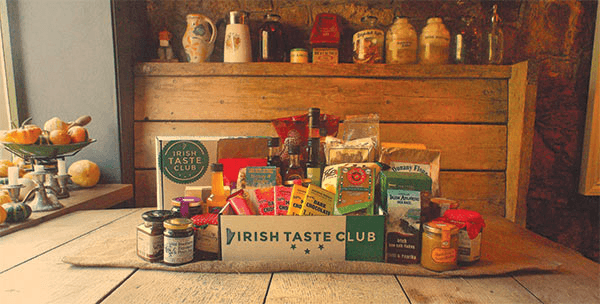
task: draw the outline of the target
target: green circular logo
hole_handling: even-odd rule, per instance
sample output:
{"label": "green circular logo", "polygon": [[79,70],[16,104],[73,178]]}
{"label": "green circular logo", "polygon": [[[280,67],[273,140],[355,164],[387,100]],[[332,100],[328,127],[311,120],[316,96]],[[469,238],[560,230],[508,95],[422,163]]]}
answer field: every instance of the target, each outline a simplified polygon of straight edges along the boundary
{"label": "green circular logo", "polygon": [[209,155],[205,146],[199,141],[187,141],[171,141],[162,149],[160,157],[161,167],[162,172],[167,178],[176,183],[183,184],[191,183],[201,178],[206,173],[209,162]]}

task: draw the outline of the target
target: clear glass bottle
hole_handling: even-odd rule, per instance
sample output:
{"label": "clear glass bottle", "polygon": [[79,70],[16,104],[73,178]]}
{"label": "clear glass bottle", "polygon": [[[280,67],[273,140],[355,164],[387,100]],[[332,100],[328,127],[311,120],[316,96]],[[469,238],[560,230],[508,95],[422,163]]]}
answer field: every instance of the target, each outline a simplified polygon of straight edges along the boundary
{"label": "clear glass bottle", "polygon": [[497,12],[498,7],[497,4],[493,4],[491,22],[488,28],[485,35],[485,44],[484,63],[489,64],[501,64],[503,59],[504,47],[504,41],[503,32],[500,24],[501,20]]}
{"label": "clear glass bottle", "polygon": [[221,208],[225,206],[227,198],[227,194],[224,188],[223,177],[223,164],[217,163],[213,163],[211,166],[212,171],[211,184],[211,194],[207,201],[207,210],[205,210],[205,213],[218,213]]}
{"label": "clear glass bottle", "polygon": [[413,26],[408,21],[408,17],[395,17],[393,25],[388,30],[386,33],[385,45],[386,43],[386,63],[399,64],[412,64],[417,62],[417,49],[418,43],[417,34]]}
{"label": "clear glass bottle", "polygon": [[481,44],[481,34],[479,29],[474,22],[474,18],[470,16],[466,16],[461,18],[453,32],[451,40],[451,58],[454,63],[461,64],[480,64]]}
{"label": "clear glass bottle", "polygon": [[258,62],[283,62],[285,59],[286,50],[285,37],[283,33],[283,28],[280,22],[280,15],[268,13],[264,17],[265,22],[260,26],[258,34],[259,45],[258,52]]}
{"label": "clear glass bottle", "polygon": [[423,29],[419,39],[419,60],[421,64],[447,64],[449,60],[449,56],[450,34],[446,27],[442,21],[442,18],[436,17],[427,19],[427,24]]}
{"label": "clear glass bottle", "polygon": [[364,28],[353,35],[353,63],[383,63],[384,49],[384,41],[385,33],[379,28],[377,16],[366,16],[361,19]]}

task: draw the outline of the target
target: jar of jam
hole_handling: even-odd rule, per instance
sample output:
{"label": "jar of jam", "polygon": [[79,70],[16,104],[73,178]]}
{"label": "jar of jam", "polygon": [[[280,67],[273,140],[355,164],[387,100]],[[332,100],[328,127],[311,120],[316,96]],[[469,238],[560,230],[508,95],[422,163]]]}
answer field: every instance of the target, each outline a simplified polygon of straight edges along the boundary
{"label": "jar of jam", "polygon": [[[195,215],[202,213],[203,208],[201,204],[201,199],[197,197],[189,196],[184,197],[177,197],[172,200],[172,207],[171,211],[172,211],[179,217],[190,218]],[[187,205],[187,210],[185,210],[185,205]],[[182,209],[182,205],[184,206],[183,211]]]}
{"label": "jar of jam", "polygon": [[458,263],[472,263],[478,261],[481,255],[481,247],[482,231],[485,226],[485,223],[480,213],[475,211],[459,209],[450,209],[445,212],[440,220],[454,225],[459,229],[458,234]]}
{"label": "jar of jam", "polygon": [[136,240],[136,251],[138,256],[143,259],[150,262],[158,262],[162,260],[163,256],[163,231],[164,233],[163,221],[173,217],[173,212],[166,210],[152,210],[154,211],[149,211],[142,214],[142,218],[145,222],[137,226]]}
{"label": "jar of jam", "polygon": [[457,265],[458,237],[458,228],[451,224],[441,221],[432,221],[423,225],[421,260],[421,265],[430,270],[439,272],[456,269]]}
{"label": "jar of jam", "polygon": [[193,260],[194,256],[194,237],[193,224],[192,220],[185,218],[172,218],[174,219],[169,219],[164,222],[164,263],[170,265],[178,265],[187,263]]}
{"label": "jar of jam", "polygon": [[283,32],[283,28],[280,22],[280,15],[269,13],[264,16],[264,23],[260,26],[258,34],[259,45],[258,50],[258,62],[283,62],[286,54],[285,36]]}
{"label": "jar of jam", "polygon": [[366,16],[360,19],[363,24],[363,29],[357,32],[353,36],[353,63],[383,63],[384,49],[384,39],[385,35],[383,30],[379,28],[377,21],[377,17],[373,16]]}

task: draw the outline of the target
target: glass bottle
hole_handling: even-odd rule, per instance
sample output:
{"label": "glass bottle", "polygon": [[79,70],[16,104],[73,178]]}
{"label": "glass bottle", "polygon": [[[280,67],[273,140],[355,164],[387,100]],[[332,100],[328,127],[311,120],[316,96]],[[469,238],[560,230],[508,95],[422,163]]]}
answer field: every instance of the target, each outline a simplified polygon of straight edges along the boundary
{"label": "glass bottle", "polygon": [[436,17],[427,19],[427,24],[423,29],[419,39],[419,60],[421,64],[447,64],[449,60],[449,56],[450,34],[442,21],[442,18]]}
{"label": "glass bottle", "polygon": [[319,150],[320,142],[319,138],[312,137],[314,138],[309,138],[307,145],[308,153],[308,160],[306,163],[306,178],[310,179],[312,184],[316,186],[321,186],[321,174],[323,166],[321,164],[319,160]]}
{"label": "glass bottle", "polygon": [[401,64],[411,64],[417,62],[417,45],[418,45],[416,32],[413,26],[408,22],[408,18],[404,17],[395,17],[393,25],[388,30],[386,33],[386,63]]}
{"label": "glass bottle", "polygon": [[259,39],[258,58],[258,62],[283,62],[285,58],[286,48],[285,43],[285,39],[282,26],[280,22],[280,15],[268,13],[264,17],[265,22],[260,26],[258,34]]}
{"label": "glass bottle", "polygon": [[453,62],[459,64],[476,64],[480,63],[481,43],[481,34],[474,21],[474,18],[470,16],[462,17],[452,35],[451,50],[451,57]]}
{"label": "glass bottle", "polygon": [[299,156],[300,148],[298,145],[292,145],[288,147],[289,153],[289,164],[284,176],[284,180],[287,181],[299,179],[304,179],[304,170],[300,162]]}
{"label": "glass bottle", "polygon": [[501,20],[497,12],[497,4],[493,4],[491,22],[491,23],[486,33],[485,38],[485,44],[484,63],[489,64],[501,64],[503,59],[503,53],[504,41],[503,32],[500,23]]}
{"label": "glass bottle", "polygon": [[353,63],[383,63],[384,45],[384,39],[385,35],[383,31],[379,28],[377,23],[378,19],[374,16],[366,16],[361,19],[364,28],[353,35]]}
{"label": "glass bottle", "polygon": [[218,213],[221,208],[225,206],[227,198],[227,194],[224,188],[223,177],[223,164],[217,163],[213,163],[211,166],[212,173],[211,180],[211,194],[207,201],[207,210],[205,210],[205,213]]}
{"label": "glass bottle", "polygon": [[279,150],[280,142],[279,137],[270,137],[267,143],[268,147],[268,151],[267,166],[272,166],[276,167],[277,175],[277,183],[278,185],[282,183],[282,178],[281,174],[282,170],[282,166],[283,164],[280,155],[280,148]]}

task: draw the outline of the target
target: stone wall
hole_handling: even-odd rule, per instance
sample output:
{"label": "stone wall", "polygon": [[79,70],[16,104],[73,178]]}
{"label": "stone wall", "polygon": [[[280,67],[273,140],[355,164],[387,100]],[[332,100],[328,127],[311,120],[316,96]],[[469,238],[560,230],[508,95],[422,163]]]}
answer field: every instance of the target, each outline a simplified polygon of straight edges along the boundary
{"label": "stone wall", "polygon": [[[184,57],[180,42],[186,26],[184,17],[189,13],[202,13],[217,23],[219,34],[225,31],[224,17],[229,10],[244,10],[251,13],[250,28],[255,30],[262,22],[262,16],[269,11],[279,13],[290,42],[289,47],[308,47],[309,33],[316,15],[323,12],[334,13],[342,17],[344,47],[340,53],[341,62],[350,62],[351,36],[360,26],[360,18],[366,15],[377,16],[381,25],[386,28],[391,24],[395,15],[407,15],[418,33],[422,29],[428,16],[441,16],[448,27],[452,29],[461,16],[473,16],[480,26],[489,20],[490,9],[494,3],[499,4],[499,13],[502,19],[505,36],[505,63],[509,64],[529,59],[538,69],[538,92],[531,178],[528,200],[527,227],[537,233],[577,250],[595,261],[599,261],[599,198],[582,196],[577,193],[580,168],[589,75],[597,1],[554,0],[538,1],[517,0],[507,1],[458,0],[454,1],[366,0],[343,1],[339,0],[195,0],[146,0],[151,34],[156,38],[159,31],[166,29],[174,33],[173,46],[180,59]],[[223,35],[218,35],[215,50],[209,61],[223,61]]]}

